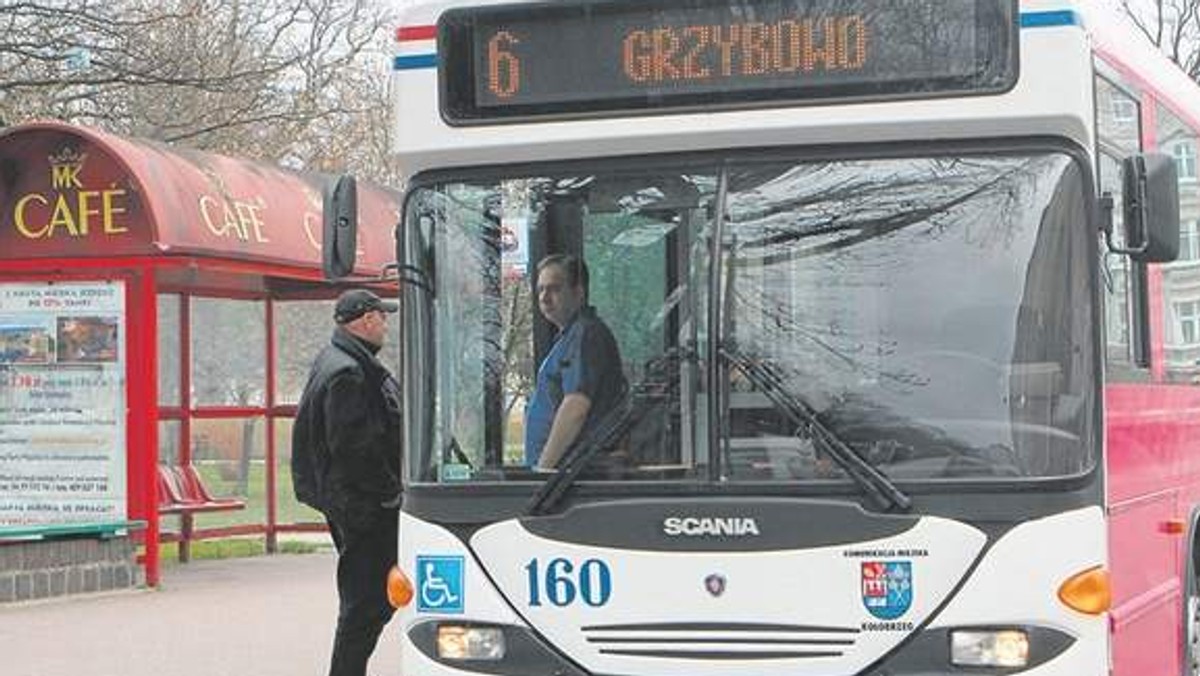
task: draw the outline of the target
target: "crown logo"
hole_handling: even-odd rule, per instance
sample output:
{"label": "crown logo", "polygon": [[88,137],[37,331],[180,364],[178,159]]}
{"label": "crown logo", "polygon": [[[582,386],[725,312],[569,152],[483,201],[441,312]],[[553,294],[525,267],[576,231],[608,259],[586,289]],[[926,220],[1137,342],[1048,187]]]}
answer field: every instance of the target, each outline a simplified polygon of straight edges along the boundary
{"label": "crown logo", "polygon": [[88,155],[71,146],[65,146],[60,150],[47,156],[52,167],[51,176],[53,186],[58,189],[67,189],[72,188],[81,189],[82,185],[79,179],[79,174]]}
{"label": "crown logo", "polygon": [[59,152],[50,154],[48,158],[52,167],[81,167],[87,157],[87,153],[82,153],[75,148],[70,146],[65,146]]}

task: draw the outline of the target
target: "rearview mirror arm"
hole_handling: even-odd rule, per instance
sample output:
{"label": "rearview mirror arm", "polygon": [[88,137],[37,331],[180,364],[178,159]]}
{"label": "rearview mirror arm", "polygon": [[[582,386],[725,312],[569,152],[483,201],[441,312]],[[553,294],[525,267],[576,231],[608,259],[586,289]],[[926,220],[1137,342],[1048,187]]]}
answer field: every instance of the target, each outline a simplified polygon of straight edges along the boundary
{"label": "rearview mirror arm", "polygon": [[[1136,247],[1118,247],[1114,238],[1113,210],[1115,202],[1111,192],[1105,191],[1099,199],[1099,203],[1101,215],[1101,229],[1104,235],[1109,251],[1113,253],[1128,255],[1135,255],[1143,253],[1148,249],[1149,239],[1145,239]],[[1136,202],[1136,207],[1144,220],[1145,217],[1145,183],[1144,179],[1139,182],[1139,197]]]}

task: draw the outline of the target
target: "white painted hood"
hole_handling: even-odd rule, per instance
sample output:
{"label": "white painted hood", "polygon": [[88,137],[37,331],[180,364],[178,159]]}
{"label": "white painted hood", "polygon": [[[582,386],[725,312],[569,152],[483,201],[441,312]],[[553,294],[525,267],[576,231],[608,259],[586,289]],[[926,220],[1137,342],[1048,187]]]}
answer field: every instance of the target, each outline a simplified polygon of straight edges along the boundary
{"label": "white painted hood", "polygon": [[[948,519],[923,517],[910,519],[900,531],[865,541],[823,542],[811,547],[796,541],[785,547],[774,547],[767,532],[737,536],[703,533],[718,522],[689,521],[693,535],[675,535],[682,546],[650,546],[642,548],[549,535],[532,520],[508,520],[483,528],[470,539],[470,546],[490,579],[520,616],[574,661],[592,673],[697,676],[794,676],[856,673],[884,656],[942,605],[978,557],[987,537],[977,529]],[[613,529],[664,532],[662,511],[647,510],[646,523],[634,523],[627,512],[613,522]],[[770,530],[770,522],[755,529]]]}

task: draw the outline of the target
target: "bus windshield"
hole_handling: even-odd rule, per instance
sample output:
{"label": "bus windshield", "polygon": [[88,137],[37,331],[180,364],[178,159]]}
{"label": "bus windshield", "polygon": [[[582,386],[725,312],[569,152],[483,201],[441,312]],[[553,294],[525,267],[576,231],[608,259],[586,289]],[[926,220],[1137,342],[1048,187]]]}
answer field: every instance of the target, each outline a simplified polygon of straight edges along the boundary
{"label": "bus windshield", "polygon": [[854,486],[853,466],[863,465],[904,486],[951,481],[1014,481],[1081,474],[1096,463],[1097,364],[1091,281],[1096,255],[1085,200],[1085,169],[1064,153],[1044,152],[865,159],[765,159],[727,155],[708,159],[611,161],[585,169],[567,165],[509,173],[476,173],[418,184],[407,202],[402,250],[412,283],[405,285],[403,321],[407,466],[410,483],[541,481],[527,427],[543,361],[567,359],[554,350],[558,328],[544,317],[537,297],[538,261],[548,254],[569,253],[585,261],[589,273],[584,311],[611,330],[619,355],[602,366],[623,383],[622,397],[594,405],[585,427],[566,454],[588,452],[581,481],[778,483],[824,490]]}

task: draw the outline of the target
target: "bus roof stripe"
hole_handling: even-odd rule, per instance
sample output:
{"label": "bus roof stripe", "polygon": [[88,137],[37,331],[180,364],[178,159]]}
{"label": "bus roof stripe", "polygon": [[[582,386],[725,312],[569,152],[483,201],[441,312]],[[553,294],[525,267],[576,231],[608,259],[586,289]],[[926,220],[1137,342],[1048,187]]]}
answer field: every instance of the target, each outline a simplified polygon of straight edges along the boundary
{"label": "bus roof stripe", "polygon": [[436,26],[430,25],[425,26],[413,26],[399,27],[396,32],[396,40],[402,42],[407,41],[430,40],[436,38],[437,31]]}
{"label": "bus roof stripe", "polygon": [[[1052,11],[1026,12],[1020,14],[1020,23],[1022,28],[1072,25],[1081,25],[1080,16],[1073,10],[1054,10]],[[436,39],[437,27],[433,25],[424,26],[410,26],[397,28],[396,41],[415,41]]]}
{"label": "bus roof stripe", "polygon": [[407,70],[433,68],[437,66],[437,54],[419,54],[410,56],[399,56],[395,57],[393,66],[394,70]]}
{"label": "bus roof stripe", "polygon": [[[1053,11],[1026,12],[1020,13],[1020,27],[1025,28],[1034,28],[1072,26],[1082,26],[1081,17],[1074,10],[1055,10]],[[427,53],[399,56],[395,57],[393,66],[394,70],[411,70],[437,67],[437,53]],[[436,26],[413,26],[397,28],[397,41],[408,42],[431,40],[436,38]]]}
{"label": "bus roof stripe", "polygon": [[1021,28],[1056,27],[1061,26],[1081,26],[1082,22],[1078,14],[1072,10],[1058,10],[1056,11],[1024,12],[1020,14],[1020,24]]}

